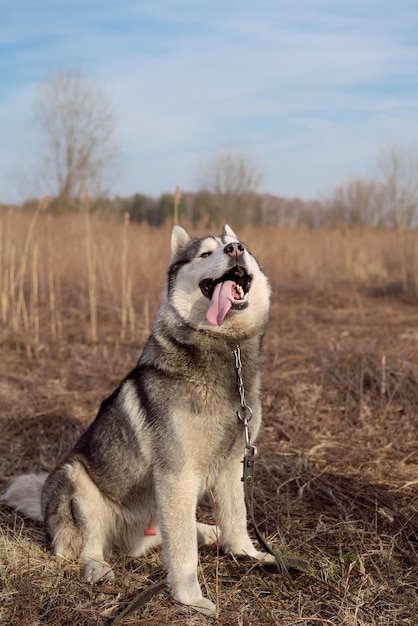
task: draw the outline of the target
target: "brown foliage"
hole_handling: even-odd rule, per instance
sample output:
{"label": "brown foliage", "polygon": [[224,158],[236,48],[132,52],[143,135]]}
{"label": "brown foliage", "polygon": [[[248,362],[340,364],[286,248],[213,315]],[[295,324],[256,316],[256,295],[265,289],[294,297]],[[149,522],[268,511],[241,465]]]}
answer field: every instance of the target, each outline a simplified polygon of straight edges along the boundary
{"label": "brown foliage", "polygon": [[[236,561],[211,549],[201,554],[199,576],[209,596],[219,601],[219,625],[243,624],[390,626],[415,625],[417,610],[418,537],[417,384],[418,350],[415,307],[405,301],[402,277],[403,252],[397,234],[330,230],[248,229],[242,234],[260,260],[273,285],[272,313],[265,339],[262,368],[264,420],[256,461],[255,514],[260,527],[278,550],[310,559],[309,574],[294,574],[292,585],[246,560]],[[14,294],[1,283],[0,292],[8,294],[8,315],[2,325],[0,375],[0,490],[20,471],[50,469],[92,419],[100,403],[136,361],[160,297],[168,255],[169,229],[153,230],[145,227],[90,220],[94,281],[88,276],[85,223],[76,216],[49,219],[41,214],[31,238],[16,328],[12,326],[19,294],[18,280]],[[41,525],[22,519],[3,504],[0,511],[0,623],[15,626],[24,624],[81,625],[106,624],[109,616],[118,614],[137,593],[165,576],[159,551],[139,560],[121,558],[115,565],[116,583],[91,587],[81,581],[78,566],[51,556]],[[129,624],[208,624],[214,621],[178,606],[165,594],[151,600]],[[3,214],[3,259],[14,259],[16,280],[28,231],[28,216]],[[38,295],[39,339],[34,334],[33,291],[33,243],[38,242]],[[89,288],[95,284],[98,340],[91,343]],[[56,306],[51,309],[49,277],[52,271]],[[51,310],[55,310],[56,338],[51,333]],[[202,503],[201,516],[210,517],[209,502]],[[122,318],[125,323],[125,338],[121,341]],[[128,307],[126,318],[122,317],[122,305]],[[29,324],[24,325],[24,306]]]}

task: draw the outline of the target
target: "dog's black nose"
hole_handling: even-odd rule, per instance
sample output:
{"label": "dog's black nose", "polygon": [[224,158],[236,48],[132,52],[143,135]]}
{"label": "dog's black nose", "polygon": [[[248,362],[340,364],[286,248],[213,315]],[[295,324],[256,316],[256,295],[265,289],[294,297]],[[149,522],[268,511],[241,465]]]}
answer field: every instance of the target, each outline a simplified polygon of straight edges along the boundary
{"label": "dog's black nose", "polygon": [[245,249],[244,245],[242,243],[238,242],[228,243],[224,248],[224,253],[236,258],[240,257],[243,253]]}

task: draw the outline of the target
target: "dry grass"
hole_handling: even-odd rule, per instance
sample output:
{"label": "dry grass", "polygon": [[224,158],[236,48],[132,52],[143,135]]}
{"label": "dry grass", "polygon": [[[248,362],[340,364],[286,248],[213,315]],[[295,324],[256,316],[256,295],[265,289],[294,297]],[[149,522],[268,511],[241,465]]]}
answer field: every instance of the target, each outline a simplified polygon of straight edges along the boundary
{"label": "dry grass", "polygon": [[[416,233],[349,232],[270,229],[266,231],[246,230],[243,235],[262,263],[273,284],[272,313],[264,345],[263,376],[264,423],[256,465],[255,517],[276,548],[310,559],[310,573],[294,575],[291,586],[275,574],[209,550],[201,554],[199,577],[209,596],[219,601],[218,621],[195,614],[174,603],[165,593],[153,599],[128,623],[154,625],[170,624],[275,625],[414,626],[418,609],[418,439],[417,404],[418,337],[414,299]],[[1,317],[0,406],[0,491],[14,475],[27,470],[49,469],[62,457],[95,413],[100,403],[137,359],[161,293],[168,256],[169,228],[158,230],[90,219],[88,247],[83,216],[49,217],[41,212],[28,240],[30,216],[14,213],[1,215],[0,277]],[[92,587],[81,581],[77,565],[51,557],[41,524],[23,520],[3,504],[0,510],[0,623],[11,625],[104,625],[140,591],[165,575],[159,551],[139,560],[122,558],[115,564],[116,582]],[[97,339],[92,343],[91,309],[95,306]],[[201,508],[204,518],[210,514],[206,501]],[[95,262],[87,266],[87,248]],[[20,273],[26,248],[25,271]]]}

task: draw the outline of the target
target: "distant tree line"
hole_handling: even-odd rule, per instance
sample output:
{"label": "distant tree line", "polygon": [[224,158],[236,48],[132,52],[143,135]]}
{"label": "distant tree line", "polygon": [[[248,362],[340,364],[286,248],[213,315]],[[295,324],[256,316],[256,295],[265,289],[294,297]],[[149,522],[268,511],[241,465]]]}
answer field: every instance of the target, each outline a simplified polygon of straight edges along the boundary
{"label": "distant tree line", "polygon": [[[178,207],[179,221],[186,221],[195,228],[199,226],[209,227],[218,225],[227,221],[236,228],[248,224],[256,226],[269,226],[281,224],[295,226],[303,224],[313,227],[324,223],[320,217],[322,206],[320,202],[293,198],[280,197],[269,194],[253,194],[244,199],[242,197],[233,210],[226,213],[225,208],[219,205],[216,197],[211,192],[204,190],[196,192],[186,192],[182,194]],[[129,214],[130,222],[145,223],[153,227],[159,227],[167,220],[172,220],[174,212],[174,194],[166,193],[157,198],[138,193],[128,197],[105,197],[91,198],[90,211],[105,217]],[[36,198],[25,201],[19,208],[30,211],[35,210],[40,201]],[[66,207],[68,212],[82,212],[85,208],[81,201],[75,201]],[[62,205],[51,200],[47,211],[62,214]],[[55,206],[60,209],[55,212]]]}
{"label": "distant tree line", "polygon": [[[206,157],[200,165],[197,184],[199,191],[182,194],[176,208],[178,219],[185,219],[194,226],[203,224],[209,227],[222,222],[230,222],[236,229],[247,223],[257,226],[286,225],[315,227],[325,225],[371,226],[389,228],[410,228],[418,226],[418,151],[393,145],[382,152],[378,160],[376,176],[368,179],[352,179],[342,183],[318,200],[307,200],[260,193],[261,173],[257,162],[252,155],[240,149],[226,148]],[[64,71],[60,70],[49,75],[39,87],[33,105],[32,129],[36,147],[37,179],[43,182],[43,194],[51,194],[53,198],[48,210],[54,214],[85,209],[87,205],[80,200],[88,191],[91,199],[88,204],[89,209],[104,214],[129,214],[131,222],[145,222],[156,228],[174,215],[174,194],[166,193],[157,198],[138,193],[128,197],[109,199],[107,185],[117,169],[119,148],[115,140],[115,112],[106,92],[100,84],[87,78],[80,70]],[[25,202],[24,208],[38,207],[38,200]]]}
{"label": "distant tree line", "polygon": [[[203,226],[211,227],[227,221],[237,229],[246,223],[256,226],[284,225],[296,227],[301,226],[312,228],[323,226],[375,227],[396,229],[403,228],[414,228],[418,226],[418,159],[414,152],[409,152],[397,147],[391,146],[381,155],[377,177],[368,179],[352,179],[342,183],[318,200],[308,200],[296,197],[290,198],[255,192],[251,187],[217,187],[208,183],[207,188],[194,192],[182,192],[178,206],[179,221],[185,220],[194,227]],[[145,223],[157,228],[174,215],[174,194],[166,193],[157,198],[137,193],[131,196],[111,198],[99,196],[91,201],[91,210],[104,215],[122,215],[128,213],[132,222]],[[75,198],[71,204],[67,204],[67,210],[82,210],[83,203]],[[62,203],[52,201],[49,211],[62,212]],[[24,203],[23,208],[30,209],[38,205],[37,199]]]}

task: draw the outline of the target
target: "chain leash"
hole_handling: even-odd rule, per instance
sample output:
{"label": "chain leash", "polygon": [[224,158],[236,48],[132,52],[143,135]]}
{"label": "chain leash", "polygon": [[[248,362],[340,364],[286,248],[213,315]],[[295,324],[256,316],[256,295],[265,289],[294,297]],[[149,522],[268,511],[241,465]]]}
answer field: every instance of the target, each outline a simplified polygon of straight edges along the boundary
{"label": "chain leash", "polygon": [[249,422],[252,420],[253,414],[252,408],[247,404],[245,396],[245,389],[242,374],[242,365],[240,344],[237,344],[235,351],[234,349],[235,364],[238,380],[238,388],[241,408],[237,412],[238,419],[243,423],[245,438],[245,454],[255,454],[256,450],[255,446],[252,445],[250,437]]}
{"label": "chain leash", "polygon": [[286,580],[290,580],[289,569],[294,569],[307,572],[307,563],[303,560],[296,557],[291,557],[283,556],[274,551],[267,542],[259,530],[255,520],[253,508],[253,483],[254,457],[256,452],[256,448],[251,442],[249,424],[253,416],[252,408],[247,404],[245,396],[245,390],[242,372],[242,364],[240,344],[237,344],[234,354],[238,381],[238,388],[240,399],[240,409],[237,410],[237,416],[244,426],[245,442],[243,465],[243,475],[242,480],[244,484],[244,489],[247,511],[255,532],[258,541],[263,550],[274,557],[278,571],[284,576]]}

